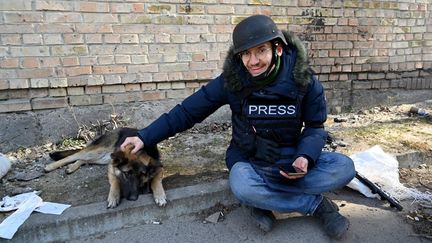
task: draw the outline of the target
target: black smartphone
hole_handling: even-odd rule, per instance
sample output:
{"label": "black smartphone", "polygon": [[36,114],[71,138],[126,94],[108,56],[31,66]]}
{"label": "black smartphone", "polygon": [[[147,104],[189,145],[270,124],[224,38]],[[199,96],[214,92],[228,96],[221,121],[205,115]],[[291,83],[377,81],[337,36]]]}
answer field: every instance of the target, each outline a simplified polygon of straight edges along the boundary
{"label": "black smartphone", "polygon": [[304,175],[307,173],[305,172],[299,172],[295,171],[294,167],[292,166],[279,166],[279,169],[288,175],[293,176],[300,175]]}

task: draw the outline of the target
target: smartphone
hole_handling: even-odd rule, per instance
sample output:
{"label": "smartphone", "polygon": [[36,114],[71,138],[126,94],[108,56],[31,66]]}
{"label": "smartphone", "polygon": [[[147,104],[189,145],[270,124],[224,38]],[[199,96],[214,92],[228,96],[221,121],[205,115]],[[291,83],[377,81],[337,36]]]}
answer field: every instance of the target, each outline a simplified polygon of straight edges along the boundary
{"label": "smartphone", "polygon": [[304,175],[307,173],[305,172],[285,172],[286,174],[290,176],[295,176]]}
{"label": "smartphone", "polygon": [[279,166],[279,169],[288,175],[293,176],[301,175],[305,175],[307,173],[305,172],[296,172],[295,169],[291,166]]}

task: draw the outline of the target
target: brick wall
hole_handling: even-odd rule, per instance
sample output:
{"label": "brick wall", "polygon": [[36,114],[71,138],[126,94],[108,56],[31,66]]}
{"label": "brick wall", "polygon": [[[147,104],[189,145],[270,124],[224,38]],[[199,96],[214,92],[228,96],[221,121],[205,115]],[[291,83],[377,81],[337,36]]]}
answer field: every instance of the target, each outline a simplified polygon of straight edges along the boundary
{"label": "brick wall", "polygon": [[220,73],[225,54],[231,42],[232,29],[243,17],[258,13],[271,15],[281,28],[297,33],[307,45],[312,66],[325,86],[331,110],[338,112],[355,106],[353,96],[356,92],[400,90],[432,90],[432,38],[431,1],[417,0],[388,1],[328,0],[321,1],[299,0],[168,0],[155,1],[129,0],[80,1],[0,0],[0,113],[59,108],[70,105],[77,106],[156,100],[185,97]]}

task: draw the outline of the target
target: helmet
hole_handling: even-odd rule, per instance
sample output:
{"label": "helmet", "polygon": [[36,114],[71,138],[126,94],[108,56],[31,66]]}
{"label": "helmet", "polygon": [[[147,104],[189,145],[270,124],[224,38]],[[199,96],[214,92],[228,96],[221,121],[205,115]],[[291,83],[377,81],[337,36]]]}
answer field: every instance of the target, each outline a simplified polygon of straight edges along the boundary
{"label": "helmet", "polygon": [[287,42],[282,32],[278,29],[276,25],[271,18],[265,15],[253,15],[241,21],[234,29],[233,34],[234,54],[237,54],[248,49],[268,41],[279,38],[286,46]]}

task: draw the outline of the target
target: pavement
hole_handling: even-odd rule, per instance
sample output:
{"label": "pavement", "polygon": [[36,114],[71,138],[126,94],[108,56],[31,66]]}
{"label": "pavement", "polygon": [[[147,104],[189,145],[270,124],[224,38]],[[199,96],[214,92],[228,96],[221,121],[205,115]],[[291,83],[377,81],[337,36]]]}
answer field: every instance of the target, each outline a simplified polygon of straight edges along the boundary
{"label": "pavement", "polygon": [[[326,236],[317,220],[311,217],[302,216],[298,214],[277,214],[278,221],[274,229],[269,233],[265,234],[256,227],[250,217],[247,209],[240,206],[229,190],[227,179],[222,179],[214,182],[172,189],[167,191],[168,204],[163,209],[155,205],[151,195],[141,195],[137,201],[123,201],[116,209],[106,209],[106,203],[103,202],[73,207],[66,210],[60,216],[35,213],[20,227],[12,240],[0,239],[0,242],[154,242],[285,242],[334,242]],[[326,194],[339,205],[341,213],[349,218],[351,225],[347,235],[339,242],[431,242],[426,239],[416,236],[410,225],[406,223],[405,218],[408,208],[401,212],[389,206],[386,202],[365,197],[359,193],[347,188]],[[225,205],[229,210],[222,215],[218,214],[220,208],[214,205]],[[219,215],[219,220],[205,220],[207,216],[215,214]]]}

